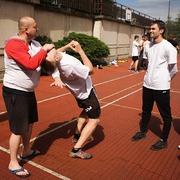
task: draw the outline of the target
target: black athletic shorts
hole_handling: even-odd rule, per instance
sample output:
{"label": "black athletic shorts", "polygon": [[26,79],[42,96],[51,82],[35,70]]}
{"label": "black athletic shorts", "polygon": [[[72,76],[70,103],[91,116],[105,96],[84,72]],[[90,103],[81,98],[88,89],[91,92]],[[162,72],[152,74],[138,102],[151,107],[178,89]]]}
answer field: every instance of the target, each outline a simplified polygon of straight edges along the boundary
{"label": "black athletic shorts", "polygon": [[92,119],[95,119],[100,117],[101,111],[99,102],[95,91],[93,87],[88,98],[83,100],[76,99],[77,102],[79,107],[84,109],[87,114],[88,117]]}
{"label": "black athletic shorts", "polygon": [[4,86],[3,87],[3,96],[7,111],[7,115],[8,115],[10,129],[14,134],[19,135],[27,133],[29,129],[29,124],[33,123],[38,121],[37,103],[36,99],[35,94],[34,92],[26,92],[14,89],[8,88]]}
{"label": "black athletic shorts", "polygon": [[132,56],[132,60],[134,61],[138,60],[138,56]]}

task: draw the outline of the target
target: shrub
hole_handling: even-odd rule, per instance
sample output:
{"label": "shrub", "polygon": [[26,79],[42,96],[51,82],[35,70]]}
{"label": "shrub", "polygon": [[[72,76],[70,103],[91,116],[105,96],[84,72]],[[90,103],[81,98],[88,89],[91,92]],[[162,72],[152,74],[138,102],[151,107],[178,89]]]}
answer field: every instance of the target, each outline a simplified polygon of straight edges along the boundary
{"label": "shrub", "polygon": [[45,35],[41,35],[43,36],[38,36],[34,39],[39,42],[42,46],[47,43],[52,43],[52,40],[48,37]]}
{"label": "shrub", "polygon": [[[103,65],[107,64],[104,60],[110,53],[108,48],[106,44],[98,39],[94,37],[86,35],[87,34],[80,34],[73,32],[69,34],[69,36],[63,38],[63,40],[57,40],[59,41],[55,43],[56,48],[58,48],[63,46],[70,42],[72,41],[70,40],[74,40],[78,41],[88,57],[91,61],[93,65],[101,64]],[[79,54],[68,48],[67,53],[81,60]]]}

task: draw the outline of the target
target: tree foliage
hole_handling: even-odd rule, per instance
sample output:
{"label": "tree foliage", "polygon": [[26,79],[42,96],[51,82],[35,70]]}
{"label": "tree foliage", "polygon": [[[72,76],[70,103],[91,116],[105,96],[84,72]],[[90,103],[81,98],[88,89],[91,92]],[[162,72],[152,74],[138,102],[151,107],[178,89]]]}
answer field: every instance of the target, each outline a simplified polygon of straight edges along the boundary
{"label": "tree foliage", "polygon": [[178,14],[178,16],[175,20],[171,21],[173,20],[169,21],[168,30],[168,35],[172,35],[176,36],[178,43],[180,43],[180,14]]}

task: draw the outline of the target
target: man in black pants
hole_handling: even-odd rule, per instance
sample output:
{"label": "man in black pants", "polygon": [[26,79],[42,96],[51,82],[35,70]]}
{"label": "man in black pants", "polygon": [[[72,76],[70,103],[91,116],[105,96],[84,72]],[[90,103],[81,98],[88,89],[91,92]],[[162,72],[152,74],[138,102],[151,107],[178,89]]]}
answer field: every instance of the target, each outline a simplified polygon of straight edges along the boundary
{"label": "man in black pants", "polygon": [[156,103],[164,123],[163,128],[161,139],[151,146],[151,150],[159,150],[167,147],[167,141],[171,127],[172,120],[170,102],[170,81],[175,75],[177,71],[177,52],[175,48],[168,41],[163,38],[165,31],[165,22],[158,20],[152,23],[150,29],[150,35],[153,40],[150,44],[145,47],[144,51],[143,58],[148,60],[148,68],[145,75],[144,79],[143,90],[143,94],[142,99],[143,97],[142,118],[140,124],[140,132],[138,132],[130,139],[133,141],[137,141],[141,139],[146,137],[147,127],[151,117],[151,113],[153,106],[155,100]]}

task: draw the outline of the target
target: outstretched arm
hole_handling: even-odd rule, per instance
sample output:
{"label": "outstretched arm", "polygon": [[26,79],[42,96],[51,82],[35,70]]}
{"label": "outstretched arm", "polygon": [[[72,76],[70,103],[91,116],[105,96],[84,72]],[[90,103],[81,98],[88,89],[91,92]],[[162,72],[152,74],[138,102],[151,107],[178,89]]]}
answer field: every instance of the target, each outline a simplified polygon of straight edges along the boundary
{"label": "outstretched arm", "polygon": [[89,70],[89,74],[93,74],[93,66],[91,62],[88,57],[87,57],[85,53],[81,47],[81,46],[78,42],[73,40],[74,41],[72,41],[68,44],[56,50],[63,52],[65,51],[69,48],[70,48],[76,52],[80,54],[78,55],[80,55],[84,65],[89,67],[90,71]]}

